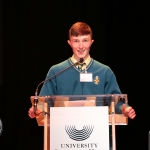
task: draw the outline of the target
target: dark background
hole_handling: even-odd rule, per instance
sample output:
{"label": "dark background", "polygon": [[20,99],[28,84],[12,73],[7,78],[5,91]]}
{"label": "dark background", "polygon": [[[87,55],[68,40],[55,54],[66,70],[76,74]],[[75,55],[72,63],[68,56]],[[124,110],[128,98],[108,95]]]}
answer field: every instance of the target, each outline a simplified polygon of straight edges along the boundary
{"label": "dark background", "polygon": [[2,16],[3,12],[3,9],[2,0],[0,0],[0,87],[2,84],[2,78],[3,80],[2,76],[3,72],[3,68],[1,67],[3,67],[3,63],[2,50],[3,45],[2,42],[3,44],[2,40],[3,42],[2,37],[3,33],[2,35],[3,27],[3,14]]}
{"label": "dark background", "polygon": [[0,149],[3,150],[11,149],[22,150],[39,150],[43,149],[43,127],[38,127],[35,119],[30,119],[28,116],[28,110],[31,105],[29,97],[34,94],[36,87],[45,77],[49,68],[53,65],[58,63],[66,59],[72,55],[71,48],[67,45],[68,31],[72,24],[78,21],[82,21],[88,23],[93,30],[95,41],[91,49],[91,57],[111,67],[115,74],[121,90],[123,94],[128,94],[129,104],[136,110],[137,116],[134,120],[129,120],[128,126],[117,126],[117,150],[135,150],[140,149],[144,150],[148,149],[148,134],[150,126],[149,119],[149,107],[150,103],[149,94],[149,79],[150,75],[149,66],[149,52],[148,54],[150,37],[149,30],[149,6],[148,2],[128,1],[122,2],[118,1],[110,2],[96,0],[91,2],[85,1],[66,0],[65,2],[60,0],[50,1],[40,1],[10,0],[4,1],[0,0],[0,5],[0,66],[0,117],[3,122],[3,132],[0,138]]}

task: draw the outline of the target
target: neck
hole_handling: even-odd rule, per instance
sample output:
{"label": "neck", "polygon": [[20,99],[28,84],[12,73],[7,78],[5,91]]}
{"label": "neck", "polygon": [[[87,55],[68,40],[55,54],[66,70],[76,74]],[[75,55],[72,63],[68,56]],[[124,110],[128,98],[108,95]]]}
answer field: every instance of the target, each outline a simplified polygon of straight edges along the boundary
{"label": "neck", "polygon": [[[74,57],[77,61],[80,61],[81,58],[75,57],[75,54]],[[89,56],[90,55],[87,56],[83,58],[82,57],[83,61],[84,62]]]}

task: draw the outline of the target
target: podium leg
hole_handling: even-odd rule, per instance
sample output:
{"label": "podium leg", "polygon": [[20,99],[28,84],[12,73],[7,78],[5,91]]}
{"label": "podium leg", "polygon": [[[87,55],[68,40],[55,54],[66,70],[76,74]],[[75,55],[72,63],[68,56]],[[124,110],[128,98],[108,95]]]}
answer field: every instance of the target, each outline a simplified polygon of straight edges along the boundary
{"label": "podium leg", "polygon": [[111,102],[112,108],[112,150],[116,150],[116,140],[115,127],[115,106],[114,101]]}
{"label": "podium leg", "polygon": [[[50,125],[48,124],[50,124],[49,120],[49,116],[47,114],[45,115],[44,116],[44,150],[50,150]],[[44,103],[44,111],[47,112],[48,112],[48,104],[46,103]]]}

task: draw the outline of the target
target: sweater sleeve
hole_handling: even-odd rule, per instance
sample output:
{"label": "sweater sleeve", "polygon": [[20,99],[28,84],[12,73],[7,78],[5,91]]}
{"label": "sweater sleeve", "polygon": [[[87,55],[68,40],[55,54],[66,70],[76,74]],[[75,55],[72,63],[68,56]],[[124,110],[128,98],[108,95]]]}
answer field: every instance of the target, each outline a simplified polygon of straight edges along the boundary
{"label": "sweater sleeve", "polygon": [[[112,70],[108,67],[107,72],[106,70],[106,75],[105,88],[104,86],[105,90],[105,94],[123,94],[121,92],[115,76],[115,75]],[[122,113],[122,108],[123,102],[119,101],[118,102],[115,107],[115,108],[116,113],[120,113],[118,114]]]}
{"label": "sweater sleeve", "polygon": [[106,69],[105,82],[105,87],[104,85],[105,94],[121,94],[121,93],[118,83],[117,83],[115,75],[112,70],[108,67],[107,71]]}
{"label": "sweater sleeve", "polygon": [[[42,96],[56,95],[57,93],[57,88],[56,79],[54,76],[53,78],[45,82],[42,87],[39,95]],[[53,67],[51,68],[50,69],[47,74],[46,79],[51,77],[55,75]]]}

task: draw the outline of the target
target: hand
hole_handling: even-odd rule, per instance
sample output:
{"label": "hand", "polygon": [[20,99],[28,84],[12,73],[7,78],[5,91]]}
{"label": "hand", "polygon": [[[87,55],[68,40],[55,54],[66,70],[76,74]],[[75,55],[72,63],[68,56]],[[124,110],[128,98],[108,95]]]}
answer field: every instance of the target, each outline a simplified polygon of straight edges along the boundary
{"label": "hand", "polygon": [[135,111],[131,106],[127,107],[124,103],[122,106],[122,113],[123,113],[125,117],[129,117],[130,119],[134,119],[136,115]]}
{"label": "hand", "polygon": [[28,114],[30,118],[34,118],[40,116],[40,112],[42,112],[42,110],[41,109],[37,107],[36,114],[35,116],[34,111],[34,110],[33,106],[29,109]]}

